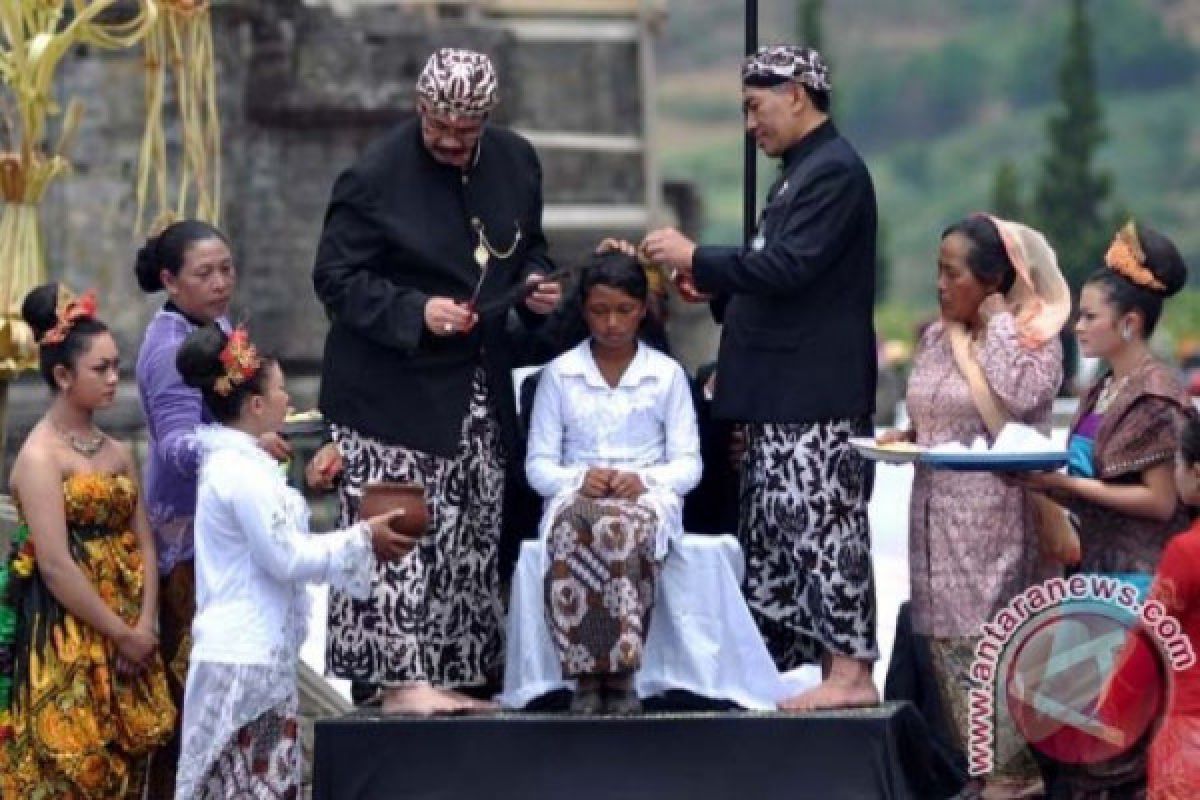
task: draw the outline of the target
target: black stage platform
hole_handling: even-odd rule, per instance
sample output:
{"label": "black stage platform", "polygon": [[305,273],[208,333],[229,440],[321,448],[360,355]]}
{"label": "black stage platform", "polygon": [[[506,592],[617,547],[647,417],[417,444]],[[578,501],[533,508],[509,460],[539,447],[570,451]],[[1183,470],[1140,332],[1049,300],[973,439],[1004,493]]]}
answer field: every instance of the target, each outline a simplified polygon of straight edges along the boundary
{"label": "black stage platform", "polygon": [[877,708],[804,714],[729,712],[654,713],[631,717],[581,717],[551,713],[509,713],[472,717],[419,718],[387,716],[367,710],[316,723],[314,800],[722,800],[772,800],[776,798],[933,798],[951,795],[944,766],[934,760],[923,720],[909,704],[887,704]]}

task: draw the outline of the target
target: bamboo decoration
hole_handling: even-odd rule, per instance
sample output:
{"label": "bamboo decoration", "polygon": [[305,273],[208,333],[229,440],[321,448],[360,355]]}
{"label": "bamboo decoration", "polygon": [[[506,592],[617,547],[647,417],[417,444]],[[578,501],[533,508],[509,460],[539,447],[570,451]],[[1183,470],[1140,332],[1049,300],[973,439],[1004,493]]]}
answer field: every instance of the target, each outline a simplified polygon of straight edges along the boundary
{"label": "bamboo decoration", "polygon": [[[0,86],[3,90],[4,137],[0,137],[0,197],[4,205],[0,218],[0,467],[5,461],[7,428],[5,424],[8,384],[20,372],[36,366],[36,346],[31,332],[20,316],[20,305],[28,291],[46,280],[45,258],[41,231],[40,205],[51,183],[71,169],[67,155],[82,112],[81,104],[72,99],[64,115],[54,97],[53,84],[58,64],[71,49],[84,44],[106,49],[131,48],[145,33],[157,15],[154,0],[138,0],[137,12],[131,18],[113,21],[108,13],[120,0],[0,0]],[[58,143],[49,152],[45,149],[50,119],[62,115]]]}
{"label": "bamboo decoration", "polygon": [[[145,40],[146,98],[147,114],[140,155],[138,173],[136,231],[142,231],[148,204],[152,202],[155,209],[151,227],[157,229],[170,220],[192,216],[218,225],[220,204],[220,129],[217,105],[214,54],[209,0],[155,0],[160,12]],[[182,155],[178,168],[178,186],[172,199],[163,120],[168,74],[172,73],[182,140]]]}
{"label": "bamboo decoration", "polygon": [[5,206],[0,221],[0,382],[7,382],[19,372],[35,365],[35,350],[30,332],[20,318],[20,304],[26,292],[46,279],[39,210],[39,206],[50,184],[70,169],[67,152],[80,118],[81,106],[71,101],[63,118],[58,144],[48,152],[44,149],[48,121],[62,113],[53,93],[54,74],[63,56],[74,47],[84,44],[110,49],[130,47],[140,39],[156,16],[154,0],[141,0],[133,18],[117,21],[102,18],[119,0],[0,0],[0,82],[7,96],[6,139],[0,151],[0,194]]}

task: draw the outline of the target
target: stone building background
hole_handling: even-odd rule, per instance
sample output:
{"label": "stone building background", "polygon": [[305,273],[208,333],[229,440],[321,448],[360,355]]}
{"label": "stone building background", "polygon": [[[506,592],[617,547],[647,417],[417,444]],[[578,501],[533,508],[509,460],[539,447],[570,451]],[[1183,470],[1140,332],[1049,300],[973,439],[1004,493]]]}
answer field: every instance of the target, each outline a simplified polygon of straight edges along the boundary
{"label": "stone building background", "polygon": [[[488,52],[498,65],[502,98],[493,119],[526,135],[538,150],[544,171],[545,227],[553,259],[564,264],[583,257],[603,235],[638,238],[654,224],[678,217],[664,205],[655,161],[653,44],[667,8],[660,0],[212,0],[222,134],[222,228],[232,240],[240,275],[233,315],[249,324],[257,341],[285,363],[297,408],[314,403],[326,320],[311,287],[311,267],[331,184],[373,138],[412,113],[414,81],[430,51],[439,46],[465,46]],[[142,295],[131,272],[139,240],[133,236],[134,186],[144,110],[140,51],[99,51],[80,46],[59,69],[58,97],[82,97],[87,109],[73,153],[74,173],[52,188],[43,209],[49,273],[76,288],[96,286],[102,300],[102,315],[116,333],[126,371],[131,373],[143,328],[164,297]],[[713,333],[704,308],[674,308],[673,333],[682,359],[692,367],[713,352]],[[39,379],[31,372],[14,383],[7,424],[11,454],[46,402]],[[122,435],[138,437],[142,421],[133,386],[125,385],[116,406],[100,421]],[[692,230],[699,228],[699,200],[688,184],[674,184],[664,192]]]}

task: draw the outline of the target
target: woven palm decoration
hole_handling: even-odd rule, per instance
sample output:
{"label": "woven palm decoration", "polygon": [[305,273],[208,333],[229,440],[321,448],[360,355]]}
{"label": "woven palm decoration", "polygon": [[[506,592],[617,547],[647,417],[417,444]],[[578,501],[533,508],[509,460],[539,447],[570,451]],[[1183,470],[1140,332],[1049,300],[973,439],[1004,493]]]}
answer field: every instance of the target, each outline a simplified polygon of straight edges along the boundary
{"label": "woven palm decoration", "polygon": [[[207,0],[155,0],[159,13],[144,41],[146,80],[146,121],[139,159],[136,231],[142,231],[147,209],[152,209],[152,228],[159,229],[172,220],[193,217],[218,225],[220,204],[220,136],[210,4]],[[169,167],[164,120],[167,113],[168,83],[173,90],[181,139],[181,151],[174,188]]]}

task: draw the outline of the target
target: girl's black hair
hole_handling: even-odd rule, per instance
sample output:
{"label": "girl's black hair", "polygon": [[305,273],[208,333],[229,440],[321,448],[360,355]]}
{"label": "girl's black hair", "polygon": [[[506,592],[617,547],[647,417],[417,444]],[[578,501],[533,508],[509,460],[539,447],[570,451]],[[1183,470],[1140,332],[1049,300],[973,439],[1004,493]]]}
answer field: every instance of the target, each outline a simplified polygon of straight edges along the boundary
{"label": "girl's black hair", "polygon": [[22,317],[31,329],[37,341],[40,372],[46,383],[55,391],[60,391],[53,374],[56,366],[64,366],[69,370],[74,370],[80,357],[87,351],[94,336],[109,330],[100,319],[87,317],[79,319],[74,322],[61,342],[53,343],[42,342],[44,335],[58,324],[57,307],[60,286],[56,281],[38,287],[30,291],[23,300],[21,311]]}
{"label": "girl's black hair", "polygon": [[1143,334],[1148,338],[1152,335],[1161,316],[1164,300],[1180,291],[1187,282],[1187,267],[1175,245],[1163,234],[1139,223],[1135,223],[1138,238],[1146,257],[1145,265],[1164,286],[1165,290],[1159,291],[1137,285],[1116,271],[1106,267],[1098,270],[1088,277],[1084,285],[1102,288],[1119,316],[1135,310],[1143,317]]}
{"label": "girl's black hair", "polygon": [[274,359],[260,355],[261,364],[258,370],[243,382],[232,384],[232,390],[224,396],[215,390],[217,380],[226,374],[225,367],[219,356],[230,339],[216,323],[199,327],[186,337],[177,354],[176,366],[185,384],[200,390],[205,404],[218,422],[225,424],[235,421],[241,413],[244,402],[252,395],[262,395],[265,387],[265,376]]}
{"label": "girl's black hair", "polygon": [[1005,294],[1010,290],[1016,278],[1016,272],[1005,248],[998,229],[991,219],[983,215],[977,214],[965,218],[946,228],[942,233],[941,238],[957,233],[967,238],[971,245],[966,259],[968,267],[977,281],[985,285],[995,285],[1000,293]]}
{"label": "girl's black hair", "polygon": [[[589,255],[571,295],[572,300],[564,304],[562,312],[555,320],[556,355],[572,348],[589,337],[584,311],[584,304],[591,289],[597,286],[604,286],[622,291],[645,304],[649,297],[649,285],[644,269],[635,257],[616,251]],[[638,337],[649,346],[669,354],[666,332],[660,321],[647,312],[638,331]]]}
{"label": "girl's black hair", "polygon": [[599,285],[620,290],[642,302],[647,301],[649,293],[649,284],[644,270],[636,258],[618,251],[611,251],[601,254],[592,254],[587,262],[580,277],[578,301],[582,307],[591,289]]}
{"label": "girl's black hair", "polygon": [[216,238],[229,245],[227,237],[215,227],[200,220],[188,219],[173,223],[156,236],[150,237],[137,252],[134,269],[138,284],[145,293],[154,293],[165,288],[160,275],[164,268],[173,275],[178,275],[184,264],[187,251],[197,242]]}

